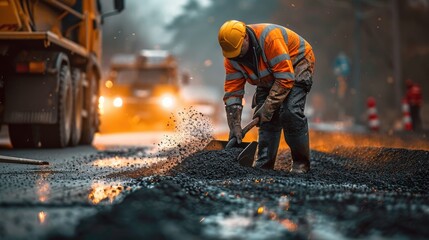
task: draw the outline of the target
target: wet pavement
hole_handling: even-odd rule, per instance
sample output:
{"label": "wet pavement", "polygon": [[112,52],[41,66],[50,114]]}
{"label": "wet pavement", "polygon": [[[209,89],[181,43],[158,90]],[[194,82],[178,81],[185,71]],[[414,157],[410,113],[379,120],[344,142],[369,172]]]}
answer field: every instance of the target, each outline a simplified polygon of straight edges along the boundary
{"label": "wet pavement", "polygon": [[[119,171],[125,171],[149,166],[155,162],[162,162],[163,156],[148,157],[153,144],[160,141],[166,133],[132,133],[101,136],[97,136],[94,147],[85,146],[63,149],[10,149],[6,143],[0,146],[0,155],[28,158],[48,161],[50,165],[42,166],[0,163],[0,210],[1,214],[0,223],[0,239],[45,239],[48,233],[60,233],[70,237],[74,232],[74,228],[82,218],[93,215],[102,209],[108,208],[121,201],[129,193],[137,189],[139,184],[136,180],[129,178],[116,178],[108,176]],[[132,150],[132,158],[125,157]],[[139,146],[138,150],[135,146],[137,141]],[[118,153],[123,157],[119,158]]]}
{"label": "wet pavement", "polygon": [[74,237],[87,239],[124,237],[136,239],[142,237],[165,239],[283,239],[287,238],[310,239],[425,239],[429,234],[427,226],[429,217],[428,175],[429,155],[428,151],[385,148],[357,148],[339,147],[332,153],[312,152],[312,169],[310,173],[302,175],[290,174],[285,171],[289,165],[290,153],[286,150],[281,151],[275,170],[264,170],[242,167],[233,160],[239,153],[241,149],[236,149],[208,152],[199,152],[187,158],[161,176],[143,176],[138,179],[142,188],[129,196],[121,204],[87,219],[80,224]]}
{"label": "wet pavement", "polygon": [[7,239],[242,239],[425,239],[429,236],[429,184],[429,143],[422,137],[407,137],[405,144],[402,136],[393,136],[322,133],[312,132],[312,168],[310,174],[288,174],[291,158],[289,150],[283,144],[274,170],[265,170],[241,167],[235,160],[241,150],[237,148],[218,151],[199,151],[211,138],[212,128],[196,114],[186,114],[184,124],[178,124],[177,132],[167,135],[158,142],[143,146],[105,147],[88,155],[70,157],[66,162],[55,162],[47,169],[31,166],[23,166],[11,172],[8,167],[0,166],[0,208],[4,217],[0,221],[0,237]]}
{"label": "wet pavement", "polygon": [[140,182],[133,178],[122,175],[115,178],[115,173],[147,168],[152,165],[156,166],[166,161],[168,157],[177,156],[185,156],[196,150],[188,147],[179,151],[170,150],[172,143],[175,147],[179,142],[183,144],[196,138],[208,138],[204,135],[204,131],[212,131],[210,126],[204,126],[203,131],[190,129],[186,119],[191,119],[195,112],[190,110],[177,127],[178,132],[154,132],[113,134],[96,136],[94,146],[84,146],[62,149],[12,149],[6,135],[2,131],[0,143],[0,155],[17,157],[48,161],[49,165],[41,166],[0,163],[0,210],[1,214],[0,223],[0,239],[44,239],[50,234],[60,233],[65,236],[72,236],[76,226],[82,218],[93,215],[103,209],[108,209],[113,205],[121,202],[126,195],[140,188]]}

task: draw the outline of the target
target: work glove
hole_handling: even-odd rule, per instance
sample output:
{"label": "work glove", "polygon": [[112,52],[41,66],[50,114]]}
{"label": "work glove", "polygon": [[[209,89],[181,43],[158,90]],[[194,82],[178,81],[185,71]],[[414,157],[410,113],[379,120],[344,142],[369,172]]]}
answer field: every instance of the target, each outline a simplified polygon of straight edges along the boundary
{"label": "work glove", "polygon": [[243,105],[236,104],[235,105],[231,105],[227,106],[226,107],[227,120],[230,131],[229,136],[229,140],[235,137],[239,145],[242,141],[242,137],[241,118]]}
{"label": "work glove", "polygon": [[285,88],[282,86],[276,81],[275,81],[264,103],[256,107],[253,117],[254,118],[252,119],[259,118],[259,122],[257,126],[260,126],[262,123],[271,121],[273,115],[276,110],[278,110],[290,91],[290,89]]}

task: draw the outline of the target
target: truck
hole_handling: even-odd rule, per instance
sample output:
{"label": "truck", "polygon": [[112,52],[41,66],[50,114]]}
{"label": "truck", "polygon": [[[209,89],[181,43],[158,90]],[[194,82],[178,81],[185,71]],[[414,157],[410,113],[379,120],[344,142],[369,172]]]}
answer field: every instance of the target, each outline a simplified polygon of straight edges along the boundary
{"label": "truck", "polygon": [[115,0],[108,4],[114,7],[111,11],[103,13],[100,7],[108,1],[92,0],[0,0],[0,124],[8,126],[9,138],[14,148],[31,147],[61,147],[92,144],[94,136],[99,128],[99,115],[98,110],[99,86],[101,81],[102,27],[103,19],[121,12],[124,8],[124,0]]}
{"label": "truck", "polygon": [[186,83],[187,74],[183,74],[181,80],[176,57],[166,50],[154,50],[144,49],[134,54],[117,54],[113,56],[110,63],[108,77],[101,88],[102,94],[100,101],[101,125],[101,132],[135,131],[142,130],[170,130],[174,125],[173,120],[169,121],[174,114],[176,109],[180,109],[182,105],[182,98],[180,94],[180,87]]}

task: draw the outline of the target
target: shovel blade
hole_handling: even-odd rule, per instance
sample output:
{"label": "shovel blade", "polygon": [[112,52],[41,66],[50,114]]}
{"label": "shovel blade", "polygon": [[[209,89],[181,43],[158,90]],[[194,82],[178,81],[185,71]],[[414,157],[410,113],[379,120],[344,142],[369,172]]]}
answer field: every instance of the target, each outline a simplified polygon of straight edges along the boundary
{"label": "shovel blade", "polygon": [[215,140],[211,140],[204,148],[203,150],[208,151],[221,150],[225,149],[226,144],[227,146],[228,141]]}
{"label": "shovel blade", "polygon": [[239,154],[238,159],[239,164],[242,166],[248,167],[252,167],[254,162],[255,155],[258,144],[258,142],[257,142],[253,141],[255,142],[248,143],[247,147]]}
{"label": "shovel blade", "polygon": [[[254,162],[255,153],[258,145],[258,142],[253,141],[255,142],[241,142],[243,143],[237,145],[236,147],[243,148],[243,149],[237,158],[238,161],[241,166],[250,167],[252,167]],[[216,140],[211,140],[206,146],[203,150],[208,151],[221,150],[225,149],[225,148],[228,143],[228,141]]]}

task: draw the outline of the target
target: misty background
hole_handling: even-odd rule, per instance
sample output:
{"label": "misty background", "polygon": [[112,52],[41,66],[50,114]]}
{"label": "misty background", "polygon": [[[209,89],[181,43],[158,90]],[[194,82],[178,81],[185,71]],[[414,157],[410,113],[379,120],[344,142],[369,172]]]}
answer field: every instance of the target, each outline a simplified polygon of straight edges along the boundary
{"label": "misty background", "polygon": [[[405,92],[405,80],[409,78],[421,85],[425,104],[422,112],[424,124],[428,126],[429,117],[426,105],[428,101],[429,45],[429,0],[266,0],[262,1],[252,0],[126,0],[126,8],[121,14],[105,19],[103,33],[104,48],[103,55],[103,69],[107,69],[111,57],[116,53],[135,53],[142,49],[165,49],[170,51],[177,57],[181,70],[189,72],[192,77],[190,84],[208,86],[219,94],[219,101],[222,102],[224,74],[223,59],[217,40],[218,29],[226,21],[232,19],[240,20],[246,23],[274,23],[290,28],[306,39],[312,46],[316,56],[316,64],[313,88],[308,98],[308,105],[313,106],[323,120],[330,121],[349,116],[358,122],[366,120],[366,99],[371,96],[376,99],[381,121],[391,128],[401,120],[402,114],[399,100]],[[346,72],[342,82],[334,71],[336,58],[342,53],[350,63],[350,71]],[[246,100],[250,99],[253,92],[252,88],[246,88]]]}

